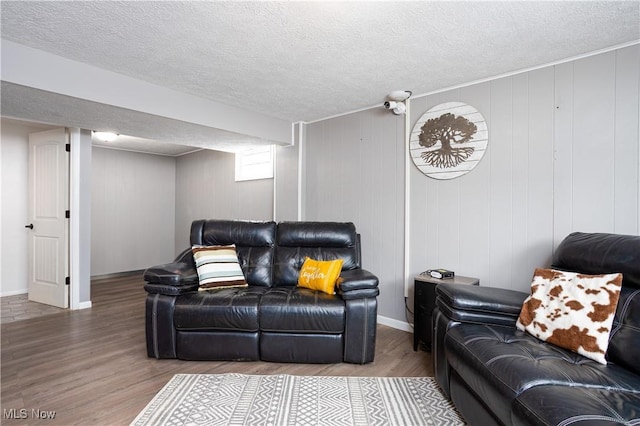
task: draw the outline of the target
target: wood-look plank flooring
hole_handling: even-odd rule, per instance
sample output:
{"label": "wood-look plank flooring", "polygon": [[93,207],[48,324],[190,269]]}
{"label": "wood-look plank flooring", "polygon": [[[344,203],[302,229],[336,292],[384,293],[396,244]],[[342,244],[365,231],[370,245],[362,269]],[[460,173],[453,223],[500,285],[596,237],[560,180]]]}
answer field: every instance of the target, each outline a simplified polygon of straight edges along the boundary
{"label": "wood-look plank flooring", "polygon": [[[145,293],[140,275],[96,281],[92,283],[92,308],[79,311],[70,311],[1,325],[1,424],[66,425],[128,425],[175,373],[224,373],[363,376],[433,376],[431,354],[421,351],[413,352],[411,334],[379,324],[375,362],[366,365],[340,364],[321,365],[256,362],[201,362],[151,359],[147,357],[144,330],[144,305]],[[34,410],[55,411],[55,418],[46,421],[33,417]],[[26,413],[25,419],[7,419],[13,415],[19,417]]]}
{"label": "wood-look plank flooring", "polygon": [[28,294],[20,294],[18,295],[0,297],[0,324],[12,322],[64,312],[65,309],[34,302],[28,300]]}

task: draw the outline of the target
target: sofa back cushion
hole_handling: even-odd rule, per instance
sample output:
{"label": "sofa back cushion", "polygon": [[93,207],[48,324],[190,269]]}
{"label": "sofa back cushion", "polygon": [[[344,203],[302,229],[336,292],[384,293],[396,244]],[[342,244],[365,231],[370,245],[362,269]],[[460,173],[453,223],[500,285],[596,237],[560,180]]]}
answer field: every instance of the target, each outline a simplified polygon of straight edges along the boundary
{"label": "sofa back cushion", "polygon": [[623,286],[640,288],[640,236],[599,233],[589,233],[575,232],[568,235],[560,244],[554,252],[552,263],[552,268],[589,274],[606,274],[619,272],[623,274]]}
{"label": "sofa back cushion", "polygon": [[640,236],[623,235],[599,233],[586,233],[576,232],[567,236],[560,244],[555,251],[552,262],[552,268],[581,273],[594,274],[623,273],[622,287],[612,327],[607,355],[608,360],[640,374],[640,365],[637,361],[640,356],[640,301]]}
{"label": "sofa back cushion", "polygon": [[203,245],[210,246],[235,244],[239,262],[248,285],[268,287],[272,286],[273,249],[276,238],[276,222],[262,222],[219,220],[197,220],[192,223],[191,230],[191,245]]}
{"label": "sofa back cushion", "polygon": [[275,250],[274,269],[274,285],[296,286],[300,270],[306,257],[322,261],[338,259],[343,259],[342,271],[360,268],[360,251],[359,238],[353,223],[331,222],[283,222],[278,224]]}

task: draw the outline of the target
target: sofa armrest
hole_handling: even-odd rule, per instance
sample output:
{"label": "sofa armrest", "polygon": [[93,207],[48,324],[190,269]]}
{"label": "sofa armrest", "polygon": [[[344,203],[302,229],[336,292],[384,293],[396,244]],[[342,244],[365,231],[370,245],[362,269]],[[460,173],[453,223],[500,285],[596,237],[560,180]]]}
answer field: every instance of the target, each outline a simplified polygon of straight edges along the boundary
{"label": "sofa armrest", "polygon": [[434,372],[437,382],[447,397],[451,398],[451,386],[450,382],[451,370],[445,351],[445,338],[449,329],[458,326],[462,323],[477,323],[491,325],[514,327],[520,312],[523,303],[528,294],[511,290],[495,288],[450,284],[445,283],[436,285],[436,306],[433,312],[433,326],[432,353],[434,364]]}
{"label": "sofa armrest", "polygon": [[154,266],[149,268],[144,271],[143,277],[146,282],[145,289],[148,293],[152,294],[156,293],[175,296],[190,291],[197,289],[199,284],[199,279],[191,253],[191,249],[187,249],[177,256],[175,262]]}
{"label": "sofa armrest", "polygon": [[345,300],[360,299],[364,298],[377,297],[379,294],[378,286],[379,282],[377,276],[366,270],[362,269],[354,269],[341,272],[340,279],[337,288],[337,293]]}
{"label": "sofa armrest", "polygon": [[519,316],[524,301],[529,294],[518,291],[498,288],[470,286],[463,286],[452,284],[439,284],[436,289],[436,303],[441,312],[451,320],[461,322],[478,323],[507,326],[514,326]]}

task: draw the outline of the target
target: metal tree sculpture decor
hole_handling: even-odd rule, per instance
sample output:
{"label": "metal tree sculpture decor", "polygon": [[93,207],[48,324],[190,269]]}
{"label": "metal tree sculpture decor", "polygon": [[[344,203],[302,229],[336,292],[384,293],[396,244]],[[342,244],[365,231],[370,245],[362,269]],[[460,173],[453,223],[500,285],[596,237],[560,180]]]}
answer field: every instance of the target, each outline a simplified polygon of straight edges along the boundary
{"label": "metal tree sculpture decor", "polygon": [[450,179],[464,175],[473,169],[483,157],[488,145],[488,132],[486,123],[482,115],[472,106],[458,102],[448,102],[436,106],[428,110],[416,123],[410,136],[410,155],[417,168],[427,176],[437,179]]}

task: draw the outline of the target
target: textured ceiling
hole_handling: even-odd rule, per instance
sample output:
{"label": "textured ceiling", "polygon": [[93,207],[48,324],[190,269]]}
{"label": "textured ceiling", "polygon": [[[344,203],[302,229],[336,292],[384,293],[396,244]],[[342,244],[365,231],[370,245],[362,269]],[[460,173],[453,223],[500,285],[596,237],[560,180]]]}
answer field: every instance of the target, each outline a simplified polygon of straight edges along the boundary
{"label": "textured ceiling", "polygon": [[1,38],[179,91],[290,121],[311,121],[379,104],[390,91],[400,89],[422,94],[469,82],[541,65],[640,39],[640,2],[597,1],[567,2],[167,2],[156,1],[23,2],[2,1]]}
{"label": "textured ceiling", "polygon": [[[117,140],[112,142],[105,142],[92,135],[92,144],[96,146],[104,147],[112,149],[121,149],[130,151],[175,157],[196,151],[200,149],[184,145],[123,135],[119,135]],[[59,127],[51,124],[43,124],[27,120],[22,120],[3,117],[0,120],[1,127],[7,124],[25,125],[34,131],[44,131]]]}

